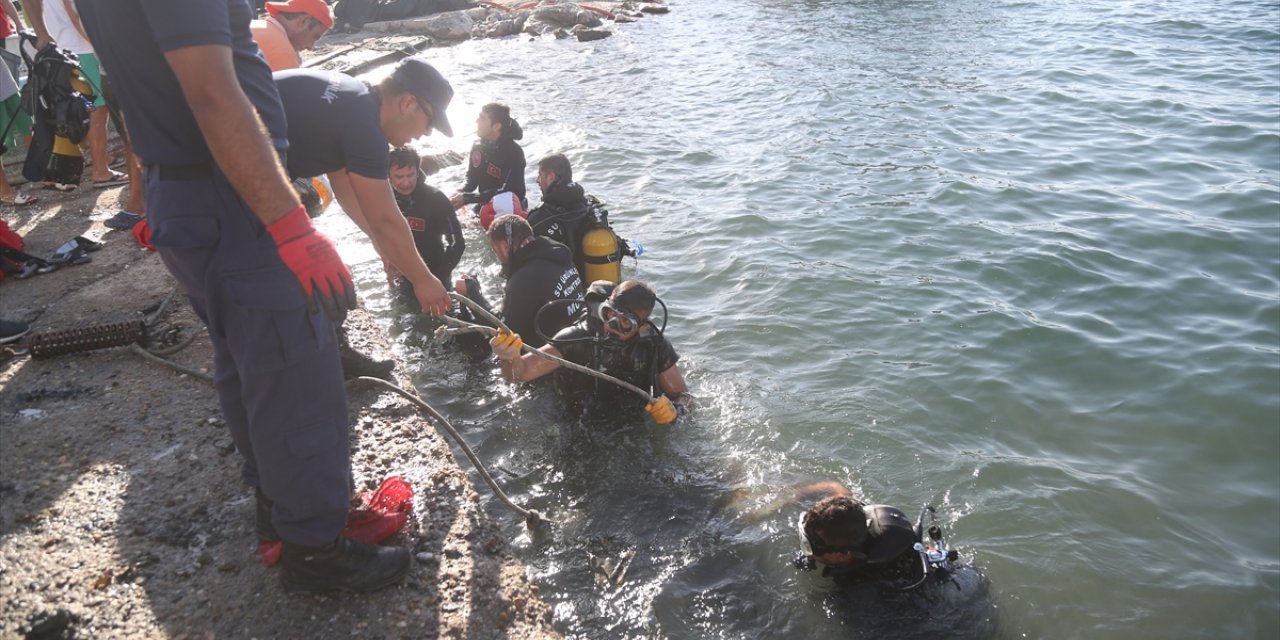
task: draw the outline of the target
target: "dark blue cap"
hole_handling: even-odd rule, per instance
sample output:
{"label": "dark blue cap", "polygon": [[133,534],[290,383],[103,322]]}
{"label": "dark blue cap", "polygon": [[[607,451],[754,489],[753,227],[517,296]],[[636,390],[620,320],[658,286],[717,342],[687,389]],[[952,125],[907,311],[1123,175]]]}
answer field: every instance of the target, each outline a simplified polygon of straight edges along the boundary
{"label": "dark blue cap", "polygon": [[453,90],[450,84],[436,68],[419,55],[403,59],[391,74],[401,85],[418,99],[431,105],[433,111],[432,126],[446,135],[452,137],[453,133],[446,114],[448,105],[453,95]]}

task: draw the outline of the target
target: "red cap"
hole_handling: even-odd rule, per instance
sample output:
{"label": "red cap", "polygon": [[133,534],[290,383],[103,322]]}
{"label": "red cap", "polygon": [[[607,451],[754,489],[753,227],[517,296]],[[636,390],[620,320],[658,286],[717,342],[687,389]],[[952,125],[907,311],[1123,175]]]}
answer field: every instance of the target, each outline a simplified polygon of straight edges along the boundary
{"label": "red cap", "polygon": [[273,17],[277,17],[283,13],[306,13],[330,29],[334,26],[334,17],[331,7],[322,0],[287,0],[283,2],[266,2],[265,7],[267,13]]}

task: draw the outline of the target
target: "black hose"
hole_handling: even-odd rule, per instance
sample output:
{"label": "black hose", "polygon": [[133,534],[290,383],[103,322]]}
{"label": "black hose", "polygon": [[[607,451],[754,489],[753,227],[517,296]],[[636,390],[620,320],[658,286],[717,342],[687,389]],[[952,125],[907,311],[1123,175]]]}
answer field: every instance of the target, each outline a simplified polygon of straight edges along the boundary
{"label": "black hose", "polygon": [[526,525],[532,528],[545,522],[554,522],[535,511],[524,509],[510,500],[487,471],[483,464],[446,418],[419,397],[398,386],[378,378],[362,376],[348,380],[347,385],[356,382],[368,382],[400,395],[436,419],[463,450],[466,455],[478,472],[498,498],[508,507],[525,518]]}

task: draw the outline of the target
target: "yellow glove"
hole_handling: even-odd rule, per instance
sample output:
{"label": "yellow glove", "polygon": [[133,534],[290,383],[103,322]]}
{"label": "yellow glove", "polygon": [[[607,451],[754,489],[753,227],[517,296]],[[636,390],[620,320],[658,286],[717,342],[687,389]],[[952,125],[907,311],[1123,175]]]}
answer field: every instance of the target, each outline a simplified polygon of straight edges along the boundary
{"label": "yellow glove", "polygon": [[669,398],[664,395],[649,404],[644,408],[654,419],[657,424],[662,425],[666,425],[674,422],[677,416],[677,412],[675,407]]}
{"label": "yellow glove", "polygon": [[520,357],[523,345],[523,342],[519,335],[499,328],[499,333],[490,340],[490,344],[493,351],[500,360],[507,361],[516,359]]}

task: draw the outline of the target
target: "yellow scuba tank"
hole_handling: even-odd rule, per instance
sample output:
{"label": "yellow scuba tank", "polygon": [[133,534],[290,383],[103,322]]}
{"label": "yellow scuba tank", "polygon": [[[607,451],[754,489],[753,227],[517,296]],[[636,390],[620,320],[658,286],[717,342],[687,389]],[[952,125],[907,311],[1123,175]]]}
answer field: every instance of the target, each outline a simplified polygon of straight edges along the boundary
{"label": "yellow scuba tank", "polygon": [[[78,144],[67,137],[55,134],[51,157],[46,175],[46,179],[53,182],[74,185],[78,185],[83,178],[84,161],[82,153]],[[70,77],[71,88],[81,94],[90,105],[95,99],[94,91],[78,72]]]}
{"label": "yellow scuba tank", "polygon": [[585,282],[589,283],[599,280],[606,280],[616,284],[621,282],[622,259],[623,255],[622,244],[616,234],[608,227],[596,226],[585,233],[582,240],[582,251],[584,258],[584,270]]}

